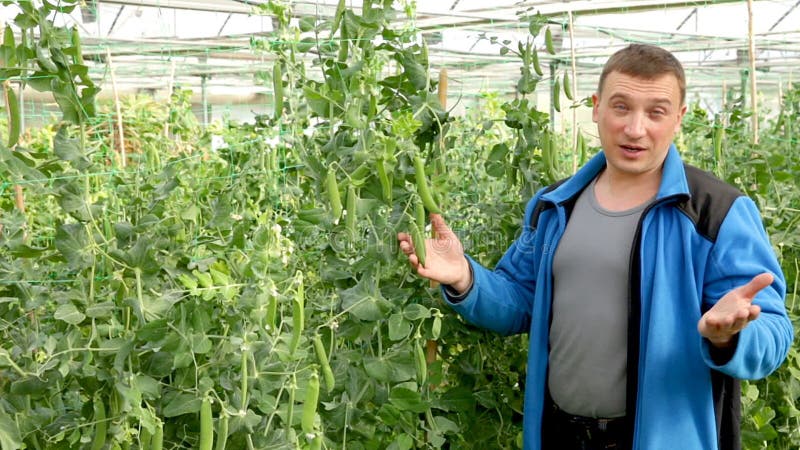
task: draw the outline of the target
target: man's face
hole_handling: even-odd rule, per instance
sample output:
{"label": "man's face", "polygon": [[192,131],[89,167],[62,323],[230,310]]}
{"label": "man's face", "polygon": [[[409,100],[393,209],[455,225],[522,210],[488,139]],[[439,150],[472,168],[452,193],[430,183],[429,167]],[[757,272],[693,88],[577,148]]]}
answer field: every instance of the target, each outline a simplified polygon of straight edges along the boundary
{"label": "man's face", "polygon": [[611,72],[605,79],[601,95],[594,94],[593,121],[597,124],[601,144],[607,160],[609,175],[615,176],[632,177],[660,173],[660,169],[675,135],[679,130],[686,108],[681,102],[680,88],[674,75],[666,74],[658,78],[650,80],[635,77],[617,72]]}

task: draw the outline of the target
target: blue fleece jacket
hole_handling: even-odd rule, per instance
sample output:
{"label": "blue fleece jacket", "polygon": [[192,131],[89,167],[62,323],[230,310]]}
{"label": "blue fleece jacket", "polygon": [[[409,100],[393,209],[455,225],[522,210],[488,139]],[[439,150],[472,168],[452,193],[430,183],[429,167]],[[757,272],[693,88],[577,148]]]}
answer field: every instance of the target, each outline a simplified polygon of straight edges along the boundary
{"label": "blue fleece jacket", "polygon": [[[633,448],[639,450],[673,450],[677,445],[684,450],[719,450],[718,425],[712,391],[712,371],[737,379],[757,379],[769,375],[784,361],[793,340],[793,329],[785,308],[785,280],[754,202],[708,174],[684,164],[673,145],[664,163],[661,183],[655,202],[643,214],[636,233],[632,255],[628,363],[628,412],[634,426]],[[568,220],[570,202],[606,167],[602,151],[565,183],[550,191],[542,190],[528,203],[520,237],[514,242],[492,272],[468,257],[474,275],[472,288],[463,300],[455,303],[443,292],[447,302],[470,323],[506,335],[529,332],[529,349],[524,410],[524,450],[541,449],[541,423],[546,385],[553,257]],[[753,302],[761,307],[761,316],[740,332],[733,352],[721,361],[712,353],[709,342],[700,336],[697,326],[703,312],[731,290],[764,271],[775,275],[773,284],[761,291]],[[534,214],[539,201],[549,207]]]}

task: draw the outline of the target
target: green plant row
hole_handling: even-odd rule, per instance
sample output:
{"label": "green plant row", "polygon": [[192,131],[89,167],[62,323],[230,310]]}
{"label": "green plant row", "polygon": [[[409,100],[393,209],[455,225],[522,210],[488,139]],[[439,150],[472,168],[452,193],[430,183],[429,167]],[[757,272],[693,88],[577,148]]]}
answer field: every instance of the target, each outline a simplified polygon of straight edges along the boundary
{"label": "green plant row", "polygon": [[[226,122],[203,129],[191,113],[190,92],[177,90],[166,103],[142,96],[123,99],[125,166],[116,124],[87,115],[22,133],[15,146],[0,146],[0,334],[0,449],[333,449],[519,449],[526,354],[524,337],[503,338],[469,327],[442,304],[438,291],[412,273],[395,244],[397,231],[429,232],[426,213],[441,209],[471,255],[491,267],[516,235],[524,204],[536,189],[568,174],[574,151],[582,161],[598,150],[590,147],[570,148],[570,139],[550,129],[550,117],[527,98],[541,79],[533,38],[549,29],[541,16],[526,16],[532,37],[516,48],[500,42],[500,52],[517,54],[523,68],[514,101],[489,93],[462,117],[452,117],[438,95],[443,86],[430,66],[424,41],[413,28],[397,28],[397,16],[413,17],[412,5],[399,12],[389,0],[368,2],[356,13],[341,2],[332,21],[305,19],[293,26],[291,4],[272,0],[260,9],[278,20],[278,39],[252,41],[253,50],[273,62],[267,81],[276,92],[275,110],[251,123]],[[781,111],[755,147],[748,138],[746,109],[735,97],[715,119],[699,108],[692,109],[678,143],[687,158],[729,180],[757,199],[787,275],[791,313],[797,321],[800,202],[795,184],[800,167],[796,146],[800,91],[788,90]],[[797,347],[774,377],[744,386],[746,448],[796,448],[800,442],[797,430],[798,370]],[[585,107],[587,99],[569,98],[575,107]],[[25,80],[25,67],[10,78]],[[111,108],[101,104],[96,109],[100,116]]]}

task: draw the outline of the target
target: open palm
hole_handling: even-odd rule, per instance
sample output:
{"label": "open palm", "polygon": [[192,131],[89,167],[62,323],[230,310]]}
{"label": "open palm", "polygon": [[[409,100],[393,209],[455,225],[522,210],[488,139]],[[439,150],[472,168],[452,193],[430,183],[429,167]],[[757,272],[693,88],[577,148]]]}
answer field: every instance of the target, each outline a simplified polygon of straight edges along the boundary
{"label": "open palm", "polygon": [[698,324],[698,331],[714,345],[723,347],[729,344],[734,335],[738,333],[759,316],[761,310],[758,305],[753,305],[752,302],[758,292],[770,285],[774,279],[773,275],[769,273],[762,273],[753,278],[750,282],[732,290],[724,296],[709,310],[702,316]]}

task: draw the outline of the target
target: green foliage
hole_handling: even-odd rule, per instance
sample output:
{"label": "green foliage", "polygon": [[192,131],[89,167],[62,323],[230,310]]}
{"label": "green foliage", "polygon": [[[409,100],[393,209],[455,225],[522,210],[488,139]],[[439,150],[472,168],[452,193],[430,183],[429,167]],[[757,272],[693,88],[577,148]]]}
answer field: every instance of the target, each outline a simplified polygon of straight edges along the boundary
{"label": "green foliage", "polygon": [[[796,127],[800,120],[800,86],[790,86],[781,102],[781,108],[774,120],[761,125],[758,144],[753,144],[748,112],[737,92],[731,92],[727,102],[727,107],[711,120],[705,111],[695,105],[686,115],[679,143],[681,151],[688,160],[716,174],[739,188],[759,204],[766,229],[772,241],[787,280],[787,309],[795,325],[795,330],[800,330],[800,304],[798,297],[798,282],[800,275],[800,193],[797,188],[797,180],[800,173],[800,155],[797,151]],[[800,446],[800,368],[799,348],[795,344],[791,349],[787,360],[776,373],[764,380],[743,383],[743,444],[746,449],[794,449]],[[721,137],[721,148],[715,152],[715,140]]]}
{"label": "green foliage", "polygon": [[[0,51],[0,80],[18,77],[23,84],[28,84],[38,91],[51,92],[63,115],[63,120],[77,124],[83,122],[95,115],[95,97],[100,90],[88,76],[88,66],[84,63],[81,53],[80,40],[76,29],[53,25],[52,13],[70,13],[77,5],[76,0],[66,0],[55,5],[47,1],[42,2],[42,6],[38,7],[32,1],[2,1],[4,6],[15,4],[21,9],[12,23],[19,29],[20,40],[17,45],[12,39],[5,39]],[[7,36],[16,33],[8,25],[6,29]]]}
{"label": "green foliage", "polygon": [[[342,6],[332,21],[304,19],[292,27],[289,2],[272,1],[258,7],[278,19],[277,39],[252,38],[252,49],[275,62],[257,79],[282,91],[274,112],[251,123],[228,123],[201,129],[190,110],[190,92],[177,90],[166,104],[143,96],[123,99],[126,166],[122,167],[117,126],[102,104],[98,116],[32,130],[15,151],[0,148],[0,211],[0,445],[4,449],[145,448],[160,437],[166,448],[197,448],[202,428],[208,436],[206,400],[210,401],[215,448],[241,448],[456,449],[519,449],[526,360],[526,337],[501,337],[469,326],[442,303],[438,291],[412,273],[397,248],[396,232],[408,230],[420,201],[414,158],[419,156],[434,199],[471,256],[492,267],[518,233],[525,202],[543,185],[566,174],[567,138],[549,130],[550,118],[526,97],[538,77],[530,43],[514,50],[523,65],[517,99],[506,101],[490,93],[463,117],[453,118],[439,100],[425,44],[413,29],[394,27],[398,13],[388,0],[367,2],[360,15]],[[798,91],[789,90],[782,111],[756,148],[749,143],[745,110],[735,101],[713,121],[698,107],[688,115],[679,146],[690,159],[738,185],[758,201],[786,272],[793,316],[797,321],[798,235],[797,155],[788,151],[798,119]],[[744,386],[746,448],[797,448],[798,357],[796,347],[776,376]],[[13,204],[12,185],[24,186],[26,212]],[[36,11],[27,6],[17,25],[35,25]],[[544,28],[543,18],[527,17],[533,36]],[[308,52],[317,56],[310,70],[299,61]],[[332,207],[333,189],[347,205]],[[421,363],[423,348],[436,349]],[[60,104],[68,122],[70,105]]]}

